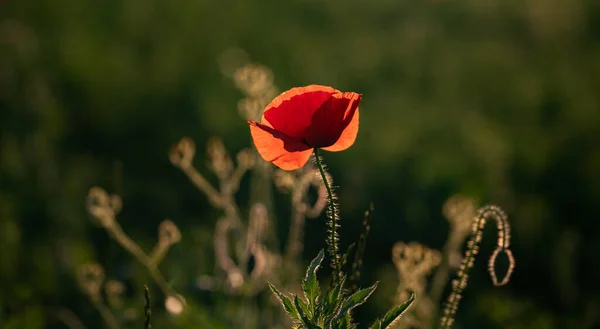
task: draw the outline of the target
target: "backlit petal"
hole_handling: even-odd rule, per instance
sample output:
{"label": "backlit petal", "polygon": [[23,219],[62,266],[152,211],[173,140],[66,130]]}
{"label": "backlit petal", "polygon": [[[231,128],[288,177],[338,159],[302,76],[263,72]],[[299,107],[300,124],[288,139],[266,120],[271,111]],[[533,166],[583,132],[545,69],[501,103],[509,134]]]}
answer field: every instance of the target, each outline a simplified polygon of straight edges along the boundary
{"label": "backlit petal", "polygon": [[266,161],[271,162],[282,169],[287,170],[292,170],[300,168],[307,162],[312,152],[312,148],[307,145],[288,136],[267,125],[260,124],[253,121],[248,121],[252,138],[259,154]]}
{"label": "backlit petal", "polygon": [[311,125],[311,121],[314,114],[333,94],[339,93],[339,91],[331,87],[318,85],[309,85],[309,86],[293,88],[281,94],[268,104],[265,110],[262,121],[263,125],[269,123],[272,127],[290,137],[300,141],[304,139],[305,130]]}
{"label": "backlit petal", "polygon": [[272,161],[276,166],[284,170],[295,170],[300,168],[304,166],[308,161],[314,149],[310,148],[308,150],[284,154],[277,158]]}
{"label": "backlit petal", "polygon": [[[311,124],[305,133],[305,137],[307,144],[313,147],[319,147],[324,148],[333,147],[339,140],[341,144],[333,148],[333,150],[341,150],[351,146],[355,139],[358,129],[358,107],[363,95],[351,92],[345,93],[339,93],[335,94],[316,111],[311,120]],[[353,125],[347,133],[346,130],[352,122]],[[343,135],[344,140],[340,141]]]}
{"label": "backlit petal", "polygon": [[332,152],[336,152],[345,150],[354,144],[357,137],[359,125],[359,109],[357,108],[348,126],[344,129],[339,138],[334,144],[328,147],[324,147],[321,149]]}

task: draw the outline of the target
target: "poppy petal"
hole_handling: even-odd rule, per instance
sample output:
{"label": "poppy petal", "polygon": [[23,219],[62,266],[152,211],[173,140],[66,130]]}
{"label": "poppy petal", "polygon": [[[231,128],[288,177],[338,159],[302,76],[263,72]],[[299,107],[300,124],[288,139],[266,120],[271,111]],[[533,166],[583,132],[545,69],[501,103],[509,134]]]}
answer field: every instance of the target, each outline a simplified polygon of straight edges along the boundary
{"label": "poppy petal", "polygon": [[353,145],[357,137],[359,125],[359,112],[358,107],[349,124],[342,132],[338,140],[333,145],[326,147],[321,148],[326,151],[332,152],[336,152],[345,150],[349,148],[349,147]]}
{"label": "poppy petal", "polygon": [[318,85],[310,85],[303,87],[296,87],[284,92],[270,102],[265,109],[262,121],[263,125],[269,123],[272,127],[290,137],[300,141],[304,139],[305,130],[311,125],[311,121],[314,114],[333,94],[339,93],[339,91],[331,87]]}
{"label": "poppy petal", "polygon": [[333,94],[328,101],[320,108],[315,113],[312,118],[312,122],[306,133],[306,141],[310,146],[324,148],[331,147],[337,143],[341,138],[346,129],[352,124],[348,132],[343,136],[344,140],[340,142],[341,144],[333,148],[333,150],[342,150],[351,146],[355,139],[358,131],[358,107],[363,95],[351,92]]}
{"label": "poppy petal", "polygon": [[286,170],[292,170],[300,168],[308,161],[312,152],[312,148],[306,144],[296,140],[269,126],[257,123],[253,121],[249,121],[251,135],[258,152],[265,161],[273,163],[280,168]]}

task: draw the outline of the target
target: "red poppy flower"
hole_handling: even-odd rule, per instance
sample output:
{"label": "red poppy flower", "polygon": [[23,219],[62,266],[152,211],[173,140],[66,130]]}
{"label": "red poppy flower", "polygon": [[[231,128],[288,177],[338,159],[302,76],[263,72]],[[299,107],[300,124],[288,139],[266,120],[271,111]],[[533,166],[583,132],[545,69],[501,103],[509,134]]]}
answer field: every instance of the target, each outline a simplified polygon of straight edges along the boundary
{"label": "red poppy flower", "polygon": [[345,150],[353,144],[357,137],[359,122],[359,112],[358,107],[363,95],[352,92],[341,92],[331,87],[316,85],[310,85],[303,87],[297,87],[284,92],[271,101],[267,106],[259,123],[249,120],[251,134],[256,148],[263,159],[274,164],[284,170],[292,170],[300,168],[308,161],[313,149],[318,148],[333,152]]}

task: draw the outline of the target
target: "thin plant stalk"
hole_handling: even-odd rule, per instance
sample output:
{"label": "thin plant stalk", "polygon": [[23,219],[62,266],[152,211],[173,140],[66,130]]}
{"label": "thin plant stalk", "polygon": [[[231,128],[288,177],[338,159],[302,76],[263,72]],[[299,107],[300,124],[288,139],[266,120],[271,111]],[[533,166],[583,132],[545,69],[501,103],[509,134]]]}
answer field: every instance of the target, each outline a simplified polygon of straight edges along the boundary
{"label": "thin plant stalk", "polygon": [[152,259],[127,235],[116,222],[108,228],[109,232],[118,243],[138,260],[149,272],[155,282],[163,292],[166,295],[174,296],[179,298],[179,296],[169,285]]}
{"label": "thin plant stalk", "polygon": [[151,329],[151,321],[150,323],[151,318],[150,297],[150,293],[149,289],[147,285],[144,286],[145,307],[144,309],[145,313],[145,329]]}
{"label": "thin plant stalk", "polygon": [[335,201],[333,190],[327,178],[327,177],[322,160],[319,154],[319,148],[314,148],[315,158],[315,162],[319,170],[322,179],[327,191],[328,201],[328,208],[327,215],[329,218],[328,224],[329,230],[327,239],[328,249],[331,259],[331,264],[333,268],[333,282],[336,283],[339,279],[341,275],[341,264],[339,252],[338,236],[337,229],[339,226],[338,219],[339,221],[338,210]]}

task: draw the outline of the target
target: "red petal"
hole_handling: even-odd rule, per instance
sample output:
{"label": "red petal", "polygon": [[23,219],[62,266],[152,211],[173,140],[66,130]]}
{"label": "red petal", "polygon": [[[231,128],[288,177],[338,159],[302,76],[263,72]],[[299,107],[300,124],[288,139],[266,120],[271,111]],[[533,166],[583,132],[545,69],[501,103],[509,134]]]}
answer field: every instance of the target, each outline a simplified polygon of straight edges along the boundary
{"label": "red petal", "polygon": [[292,170],[300,168],[307,162],[312,152],[312,148],[305,144],[296,140],[269,126],[257,123],[253,121],[247,121],[250,125],[250,130],[253,140],[258,152],[265,161],[272,162],[277,166],[285,170]]}
{"label": "red petal", "polygon": [[357,137],[359,125],[359,109],[357,108],[351,120],[349,125],[344,129],[339,138],[334,144],[328,147],[323,147],[322,149],[327,151],[334,152],[346,150],[348,148],[353,145]]}
{"label": "red petal", "polygon": [[[328,101],[313,115],[311,125],[306,134],[306,141],[310,146],[315,147],[329,148],[329,150],[337,151],[345,149],[352,145],[356,137],[358,130],[358,107],[363,95],[351,92],[333,94]],[[340,145],[336,145],[339,141]]]}
{"label": "red petal", "polygon": [[263,116],[262,123],[265,124],[270,123],[270,126],[290,137],[302,142],[305,137],[305,131],[311,124],[312,117],[319,108],[334,94],[339,93],[339,91],[330,87],[318,85],[309,85],[309,86],[293,88],[281,94],[273,100],[267,106]]}

